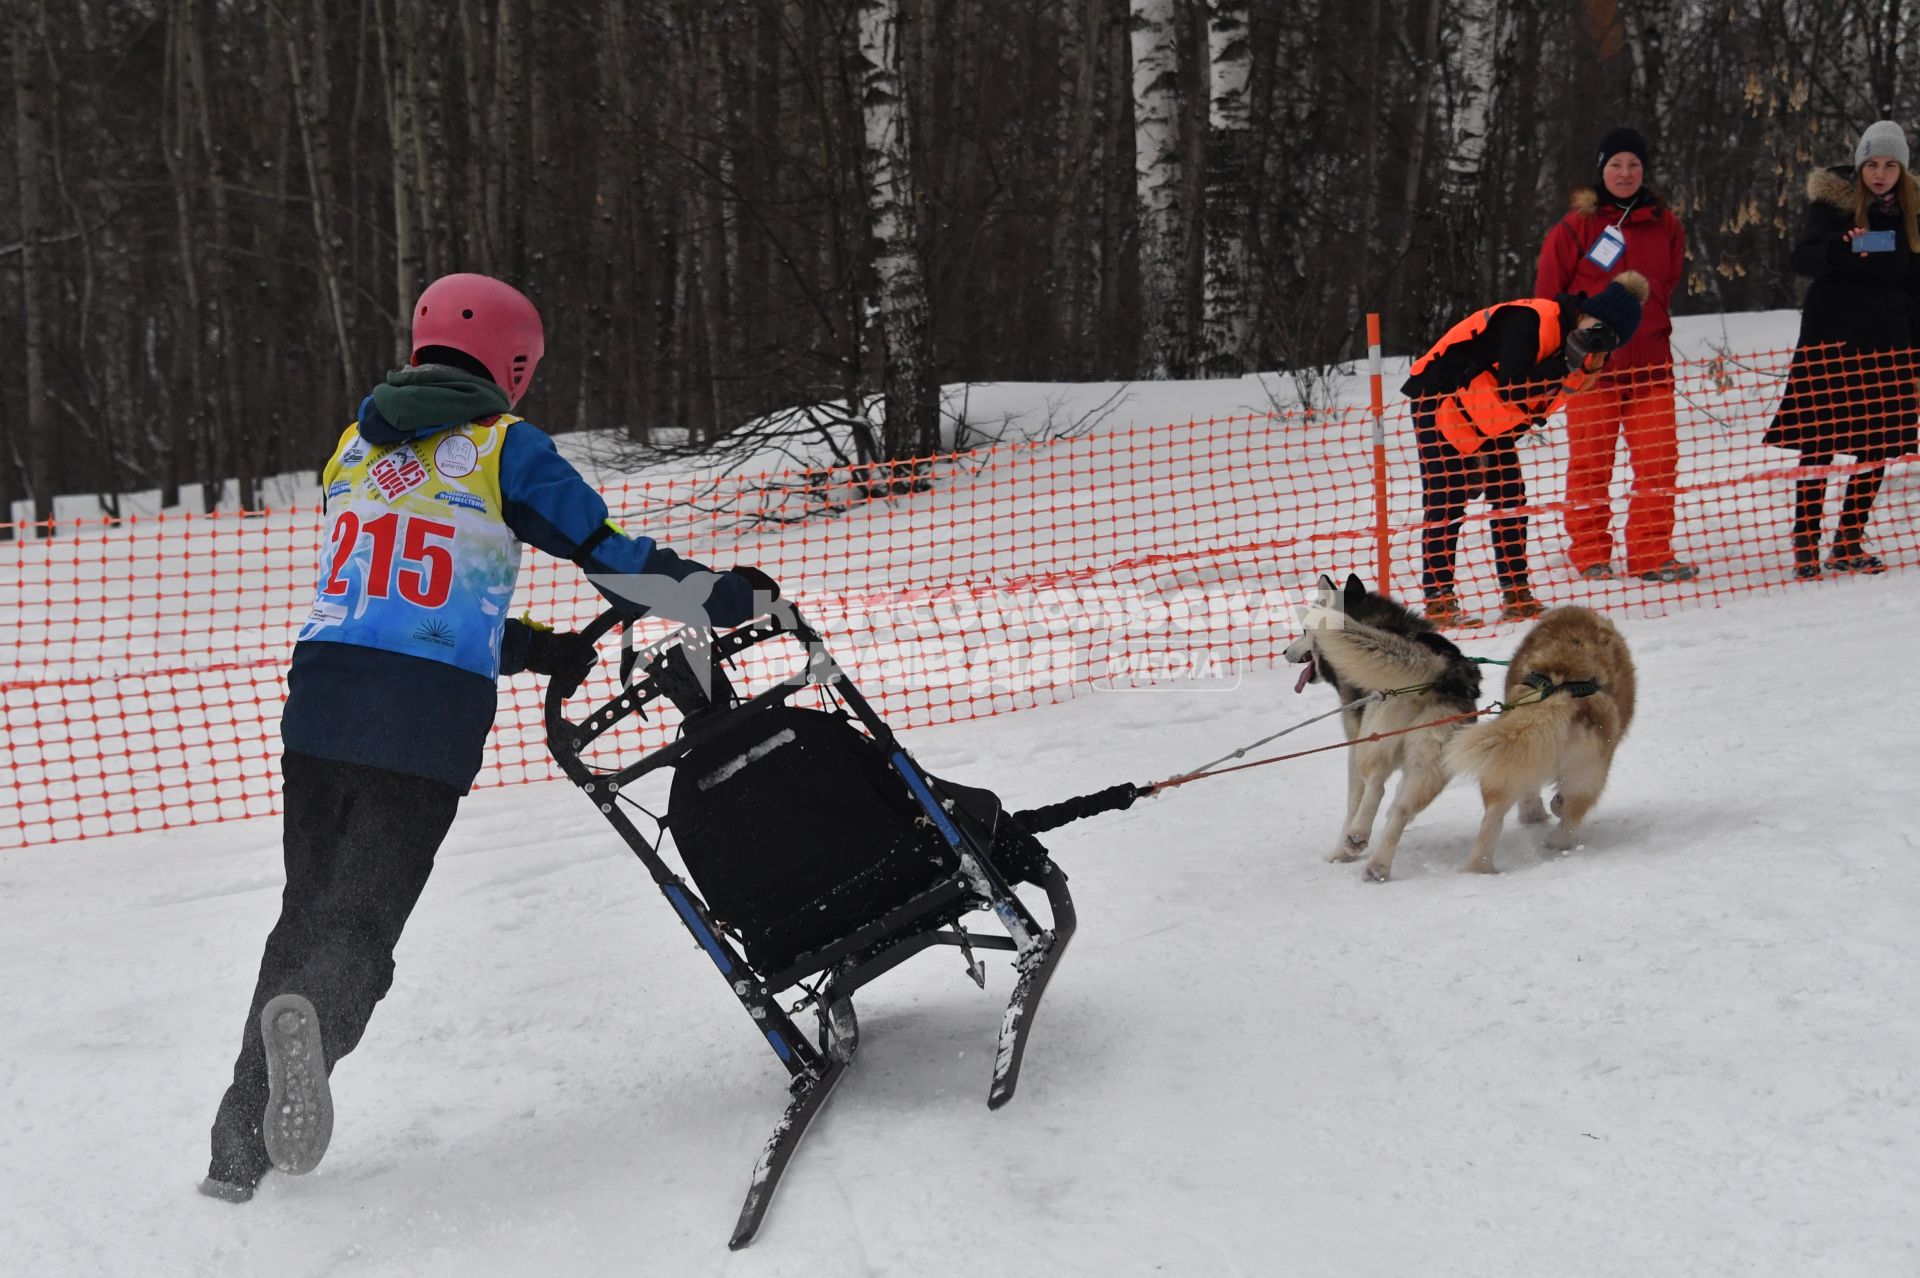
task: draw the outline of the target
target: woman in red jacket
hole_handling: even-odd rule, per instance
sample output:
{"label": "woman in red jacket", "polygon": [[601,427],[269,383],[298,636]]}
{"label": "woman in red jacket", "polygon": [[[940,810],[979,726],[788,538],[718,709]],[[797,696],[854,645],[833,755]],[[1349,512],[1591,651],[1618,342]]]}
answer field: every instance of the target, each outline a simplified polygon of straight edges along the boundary
{"label": "woman in red jacket", "polygon": [[1698,576],[1696,568],[1675,558],[1672,545],[1677,471],[1676,418],[1672,374],[1670,301],[1684,269],[1684,236],[1679,220],[1645,179],[1648,146],[1636,130],[1616,127],[1600,141],[1597,185],[1574,191],[1570,211],[1547,235],[1541,247],[1534,293],[1542,297],[1565,293],[1595,294],[1620,272],[1632,268],[1646,277],[1650,290],[1643,321],[1631,341],[1611,357],[1606,373],[1573,399],[1568,408],[1569,454],[1566,521],[1573,565],[1588,579],[1614,576],[1609,492],[1618,440],[1624,435],[1634,477],[1625,536],[1625,572],[1649,581],[1686,581]]}

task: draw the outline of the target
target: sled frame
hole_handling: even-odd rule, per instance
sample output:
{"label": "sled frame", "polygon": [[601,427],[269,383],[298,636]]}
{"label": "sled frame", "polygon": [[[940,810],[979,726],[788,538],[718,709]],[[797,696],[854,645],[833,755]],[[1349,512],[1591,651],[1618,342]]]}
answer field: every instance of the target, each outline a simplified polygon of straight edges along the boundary
{"label": "sled frame", "polygon": [[[596,644],[617,626],[623,631],[620,690],[578,723],[567,719],[561,690],[549,684],[545,710],[549,751],[632,850],[695,941],[708,956],[789,1076],[790,1101],[757,1163],[729,1245],[740,1249],[754,1238],[797,1146],[855,1059],[859,1039],[851,994],[923,950],[939,945],[961,947],[972,979],[985,985],[974,949],[1011,952],[1017,979],[1002,1020],[988,1098],[989,1109],[998,1109],[1014,1097],[1028,1037],[1042,994],[1078,923],[1064,873],[1048,859],[1038,882],[1049,902],[1053,926],[1042,928],[991,856],[992,827],[943,797],[941,783],[919,767],[795,609],[782,603],[779,613],[724,632],[684,628],[643,650],[631,645],[631,622],[609,609],[581,633]],[[825,687],[878,746],[921,810],[955,854],[959,870],[864,925],[772,972],[759,972],[686,878],[676,873],[618,800],[622,789],[685,758],[695,743],[808,688]],[[595,771],[579,757],[595,740],[662,699],[687,715],[678,740],[614,771]],[[785,636],[801,642],[809,656],[803,670],[747,699],[721,704],[732,696],[727,665],[748,648]],[[1007,935],[969,933],[960,921],[981,909],[992,912]],[[796,986],[809,992],[790,1012],[778,997]],[[709,661],[709,684],[702,688],[691,673],[693,660]],[[793,1019],[810,1005],[816,1022],[811,1038]]]}

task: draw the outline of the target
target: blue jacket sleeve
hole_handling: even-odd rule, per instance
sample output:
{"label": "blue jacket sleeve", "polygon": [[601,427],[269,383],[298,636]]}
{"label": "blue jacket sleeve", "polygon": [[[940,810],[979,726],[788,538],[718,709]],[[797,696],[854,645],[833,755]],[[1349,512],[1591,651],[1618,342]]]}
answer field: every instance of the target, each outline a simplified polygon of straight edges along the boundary
{"label": "blue jacket sleeve", "polygon": [[597,580],[604,577],[651,577],[674,583],[711,581],[704,607],[711,625],[737,626],[753,615],[752,588],[731,573],[715,574],[705,566],[657,545],[650,537],[626,535],[611,529],[605,500],[558,452],[549,436],[525,421],[510,424],[502,448],[500,472],[505,521],[517,538],[553,556],[572,561],[596,579],[595,588],[616,605],[640,613],[658,609],[661,596],[646,590],[647,599],[637,599]]}

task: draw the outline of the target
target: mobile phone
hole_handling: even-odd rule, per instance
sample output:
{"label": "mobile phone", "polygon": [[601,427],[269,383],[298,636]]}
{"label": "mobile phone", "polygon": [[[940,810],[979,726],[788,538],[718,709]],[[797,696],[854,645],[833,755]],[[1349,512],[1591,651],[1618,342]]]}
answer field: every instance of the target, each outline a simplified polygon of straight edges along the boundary
{"label": "mobile phone", "polygon": [[1871,253],[1892,252],[1896,249],[1895,233],[1891,230],[1870,231],[1862,232],[1851,241],[1851,250],[1858,253]]}

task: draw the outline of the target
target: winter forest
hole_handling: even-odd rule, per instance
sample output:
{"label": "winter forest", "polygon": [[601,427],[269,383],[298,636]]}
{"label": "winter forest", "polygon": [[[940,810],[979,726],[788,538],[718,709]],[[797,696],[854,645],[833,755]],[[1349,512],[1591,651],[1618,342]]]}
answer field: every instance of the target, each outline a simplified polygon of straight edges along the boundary
{"label": "winter forest", "polygon": [[314,467],[372,379],[402,359],[409,302],[438,273],[469,269],[513,279],[541,305],[550,343],[529,415],[554,432],[593,427],[698,443],[781,406],[839,403],[872,427],[860,450],[898,458],[934,447],[941,382],[1196,377],[1319,365],[1361,353],[1367,311],[1383,313],[1389,351],[1418,347],[1461,310],[1528,291],[1540,236],[1593,174],[1595,138],[1614,123],[1638,126],[1654,146],[1650,175],[1684,220],[1690,261],[1679,313],[1794,305],[1786,248],[1810,165],[1843,162],[1866,122],[1920,116],[1920,16],[1898,0],[590,0],[6,0],[5,204],[0,204],[0,500],[31,500],[43,520],[55,494],[159,490],[170,505],[187,482],[252,507],[260,476]]}

